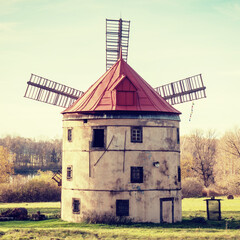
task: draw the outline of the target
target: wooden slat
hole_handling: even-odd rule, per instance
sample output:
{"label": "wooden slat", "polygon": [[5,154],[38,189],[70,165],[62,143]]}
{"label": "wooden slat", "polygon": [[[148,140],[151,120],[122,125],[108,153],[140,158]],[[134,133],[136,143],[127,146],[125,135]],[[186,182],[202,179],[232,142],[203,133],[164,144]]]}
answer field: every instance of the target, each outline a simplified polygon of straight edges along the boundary
{"label": "wooden slat", "polygon": [[81,96],[83,95],[83,92],[76,89],[72,88],[66,86],[50,80],[39,76],[34,74],[32,74],[30,80],[26,83],[28,84],[24,97],[54,105],[66,108],[66,107],[70,106],[73,102]]}
{"label": "wooden slat", "polygon": [[206,87],[204,86],[201,74],[200,74],[185,79],[174,82],[155,88],[156,91],[166,100],[172,105],[190,101],[199,99],[204,98],[206,98],[206,94],[205,91]]}
{"label": "wooden slat", "polygon": [[125,61],[127,61],[128,53],[129,36],[130,26],[130,21],[123,20],[121,19],[117,20],[111,19],[106,19],[106,70],[108,70],[118,59],[120,54],[120,50],[122,47],[122,56]]}

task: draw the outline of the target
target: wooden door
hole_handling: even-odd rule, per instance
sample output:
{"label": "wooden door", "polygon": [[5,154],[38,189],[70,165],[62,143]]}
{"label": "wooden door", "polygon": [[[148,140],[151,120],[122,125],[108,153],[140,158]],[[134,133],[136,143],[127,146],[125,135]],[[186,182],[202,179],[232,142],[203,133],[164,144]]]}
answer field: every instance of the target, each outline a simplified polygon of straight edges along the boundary
{"label": "wooden door", "polygon": [[165,223],[163,222],[169,223],[173,223],[174,221],[174,198],[160,198],[160,223]]}

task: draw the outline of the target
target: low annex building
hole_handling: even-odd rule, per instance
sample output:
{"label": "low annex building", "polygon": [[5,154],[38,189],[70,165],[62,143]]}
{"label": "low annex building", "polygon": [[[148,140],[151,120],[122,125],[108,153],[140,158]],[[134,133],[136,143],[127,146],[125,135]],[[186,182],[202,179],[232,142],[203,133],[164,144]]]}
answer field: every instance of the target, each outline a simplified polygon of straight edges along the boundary
{"label": "low annex building", "polygon": [[162,98],[153,88],[130,67],[120,56],[119,60],[72,105],[63,112],[63,133],[62,192],[62,220],[74,222],[80,222],[87,218],[97,215],[123,216],[131,218],[134,222],[170,222],[182,221],[181,202],[181,182],[180,159],[179,130],[180,113]]}

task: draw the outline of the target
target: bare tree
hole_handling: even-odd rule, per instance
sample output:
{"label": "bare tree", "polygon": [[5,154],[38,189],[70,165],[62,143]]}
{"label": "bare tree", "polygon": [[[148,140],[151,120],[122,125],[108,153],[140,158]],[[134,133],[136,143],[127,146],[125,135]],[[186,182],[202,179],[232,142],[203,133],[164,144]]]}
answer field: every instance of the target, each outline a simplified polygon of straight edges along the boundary
{"label": "bare tree", "polygon": [[205,187],[207,187],[211,184],[214,183],[214,165],[216,164],[217,140],[215,135],[215,131],[211,130],[209,130],[206,134],[201,130],[197,130],[191,134],[189,143],[193,161],[192,166],[192,170],[203,180]]}
{"label": "bare tree", "polygon": [[231,131],[226,132],[222,139],[223,145],[223,150],[228,153],[235,157],[240,158],[240,129],[236,127]]}

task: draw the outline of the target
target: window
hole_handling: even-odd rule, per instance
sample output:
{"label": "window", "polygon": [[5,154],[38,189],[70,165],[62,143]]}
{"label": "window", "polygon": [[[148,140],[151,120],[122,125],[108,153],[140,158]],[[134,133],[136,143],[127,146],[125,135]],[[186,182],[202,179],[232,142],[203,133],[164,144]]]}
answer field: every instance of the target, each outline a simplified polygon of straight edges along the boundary
{"label": "window", "polygon": [[67,180],[72,180],[72,166],[68,166],[67,169]]}
{"label": "window", "polygon": [[78,199],[73,199],[72,204],[72,209],[74,214],[80,214],[80,200]]}
{"label": "window", "polygon": [[181,143],[180,142],[180,137],[179,128],[177,128],[177,144]]}
{"label": "window", "polygon": [[105,143],[104,138],[104,129],[100,128],[102,129],[93,129],[93,134],[92,147],[104,148],[105,146],[104,141]]}
{"label": "window", "polygon": [[132,127],[131,130],[131,142],[136,142],[141,143],[142,141],[142,127]]}
{"label": "window", "polygon": [[143,183],[143,167],[131,167],[131,183]]}
{"label": "window", "polygon": [[119,216],[129,216],[129,200],[116,200],[116,215]]}
{"label": "window", "polygon": [[132,106],[136,105],[136,93],[137,89],[127,77],[125,77],[116,87],[116,102],[118,106]]}
{"label": "window", "polygon": [[178,166],[178,182],[181,182],[181,168],[182,167]]}
{"label": "window", "polygon": [[72,141],[72,129],[68,129],[68,141]]}
{"label": "window", "polygon": [[117,91],[117,105],[122,106],[133,106],[134,104],[134,100],[135,92],[127,91]]}

